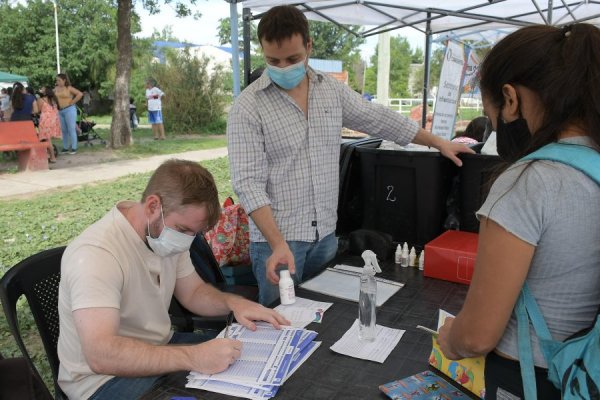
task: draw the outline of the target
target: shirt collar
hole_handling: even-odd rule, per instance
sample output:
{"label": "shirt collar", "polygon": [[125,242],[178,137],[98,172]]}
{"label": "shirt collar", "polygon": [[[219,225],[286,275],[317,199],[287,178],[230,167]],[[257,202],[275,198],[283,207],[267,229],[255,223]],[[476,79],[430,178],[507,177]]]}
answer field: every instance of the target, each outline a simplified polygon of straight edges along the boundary
{"label": "shirt collar", "polygon": [[[269,75],[266,69],[265,72],[255,81],[257,86],[256,90],[261,91],[259,90],[264,90],[270,86],[275,86]],[[323,74],[319,71],[314,70],[312,67],[308,66],[307,69],[307,74],[309,79],[311,83],[322,82],[323,78]]]}

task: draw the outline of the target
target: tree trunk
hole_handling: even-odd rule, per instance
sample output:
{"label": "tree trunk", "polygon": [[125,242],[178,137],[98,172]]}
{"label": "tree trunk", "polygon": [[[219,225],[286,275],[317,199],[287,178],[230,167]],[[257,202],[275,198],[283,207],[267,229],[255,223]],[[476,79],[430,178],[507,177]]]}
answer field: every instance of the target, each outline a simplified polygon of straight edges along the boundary
{"label": "tree trunk", "polygon": [[131,15],[132,11],[132,0],[118,0],[117,25],[117,51],[116,74],[114,98],[112,117],[110,147],[116,148],[132,144],[131,131],[129,117],[129,84],[131,72],[132,56]]}

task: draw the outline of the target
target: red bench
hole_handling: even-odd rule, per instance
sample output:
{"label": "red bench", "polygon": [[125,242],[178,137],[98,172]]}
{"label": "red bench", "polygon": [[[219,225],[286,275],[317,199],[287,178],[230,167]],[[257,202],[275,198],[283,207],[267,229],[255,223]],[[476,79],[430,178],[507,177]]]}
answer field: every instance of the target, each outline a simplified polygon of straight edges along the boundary
{"label": "red bench", "polygon": [[18,156],[18,167],[19,171],[25,171],[48,170],[48,164],[47,143],[40,142],[37,135],[32,121],[15,121],[13,122],[0,122],[0,152],[11,151],[16,151]]}

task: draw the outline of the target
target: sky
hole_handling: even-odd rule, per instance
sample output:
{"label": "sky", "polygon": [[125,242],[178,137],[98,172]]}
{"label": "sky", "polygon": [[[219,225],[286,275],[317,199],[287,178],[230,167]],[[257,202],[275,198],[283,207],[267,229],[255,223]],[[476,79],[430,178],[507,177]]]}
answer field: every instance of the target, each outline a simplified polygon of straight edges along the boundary
{"label": "sky", "polygon": [[[199,0],[192,10],[202,12],[202,17],[196,21],[192,17],[178,18],[171,7],[163,5],[159,14],[151,16],[141,8],[140,2],[136,2],[136,9],[141,18],[142,30],[139,35],[143,37],[149,37],[155,29],[160,32],[166,26],[171,26],[175,37],[187,42],[204,45],[219,45],[217,34],[220,18],[230,17],[230,4],[223,0]],[[407,38],[412,48],[424,48],[424,35],[411,28],[406,28],[392,32],[393,37],[399,34]],[[377,36],[368,37],[366,43],[360,48],[363,59],[368,61],[374,53],[377,43]],[[241,5],[238,5],[238,14],[242,13]]]}

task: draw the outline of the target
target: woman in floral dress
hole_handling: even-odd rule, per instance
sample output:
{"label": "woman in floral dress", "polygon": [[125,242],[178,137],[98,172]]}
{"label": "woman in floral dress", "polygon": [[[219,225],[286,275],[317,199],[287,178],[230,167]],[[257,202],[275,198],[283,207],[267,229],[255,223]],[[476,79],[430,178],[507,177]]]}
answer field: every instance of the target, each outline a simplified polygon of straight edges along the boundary
{"label": "woman in floral dress", "polygon": [[39,134],[40,141],[45,141],[48,143],[49,163],[55,163],[56,161],[51,139],[61,137],[61,131],[58,107],[58,101],[52,88],[48,87],[42,87],[40,91],[40,97],[38,100],[38,107],[41,113],[39,123]]}

